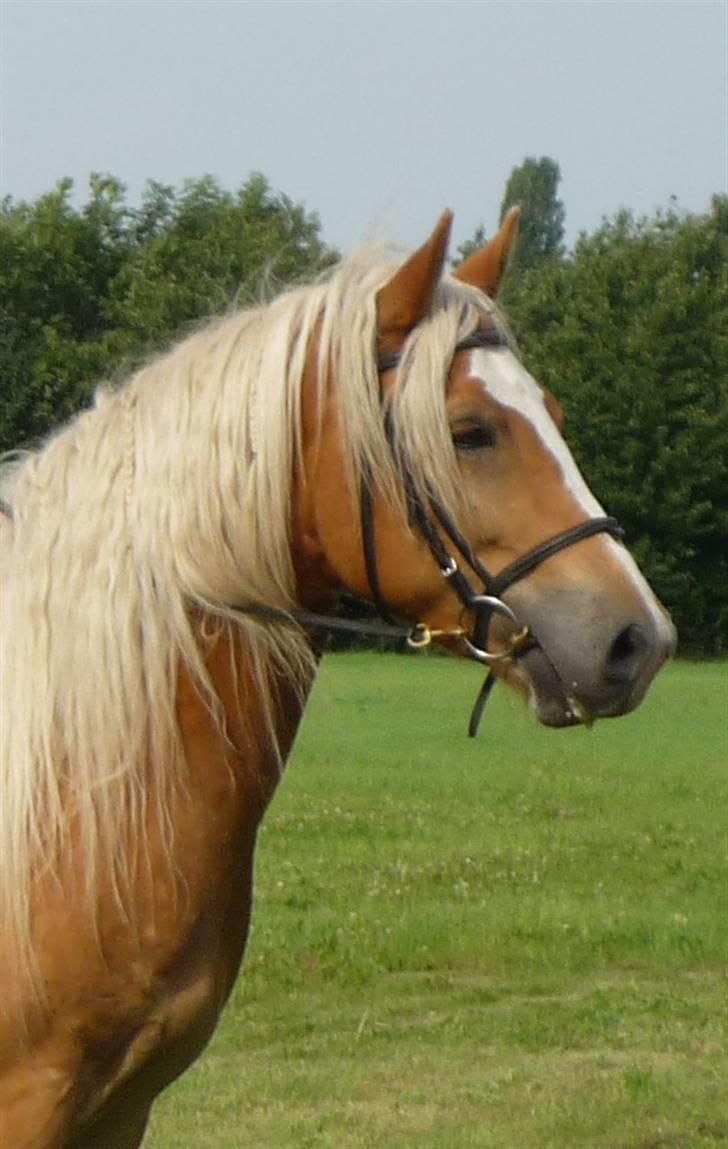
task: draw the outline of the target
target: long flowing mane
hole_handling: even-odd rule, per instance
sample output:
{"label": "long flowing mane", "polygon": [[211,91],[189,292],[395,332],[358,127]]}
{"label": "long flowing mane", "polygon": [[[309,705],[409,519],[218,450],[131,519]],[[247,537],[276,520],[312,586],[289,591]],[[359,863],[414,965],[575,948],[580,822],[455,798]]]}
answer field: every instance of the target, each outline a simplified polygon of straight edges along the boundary
{"label": "long flowing mane", "polygon": [[[33,875],[60,857],[71,816],[82,846],[91,897],[101,864],[112,869],[122,890],[131,864],[120,847],[154,810],[162,823],[173,787],[183,783],[185,764],[174,714],[179,667],[187,667],[222,727],[225,719],[208,676],[193,613],[205,611],[209,637],[232,625],[242,630],[247,654],[261,682],[269,684],[284,667],[305,690],[314,666],[306,641],[293,629],[230,618],[224,605],[245,599],[289,609],[296,600],[290,546],[290,486],[301,438],[301,387],[308,350],[319,340],[319,377],[331,380],[342,415],[349,482],[366,466],[392,498],[401,499],[396,469],[384,434],[376,362],[376,293],[392,271],[392,263],[365,252],[340,267],[328,281],[288,292],[266,307],[243,311],[208,326],[143,368],[119,389],[100,388],[95,403],[7,476],[4,494],[13,507],[13,521],[0,514],[0,690],[0,919],[11,952],[21,961],[32,953],[29,914]],[[405,350],[393,403],[403,449],[416,481],[455,511],[459,489],[444,411],[444,382],[456,342],[475,328],[486,305],[480,293],[446,278],[440,287],[428,322],[415,332]]]}

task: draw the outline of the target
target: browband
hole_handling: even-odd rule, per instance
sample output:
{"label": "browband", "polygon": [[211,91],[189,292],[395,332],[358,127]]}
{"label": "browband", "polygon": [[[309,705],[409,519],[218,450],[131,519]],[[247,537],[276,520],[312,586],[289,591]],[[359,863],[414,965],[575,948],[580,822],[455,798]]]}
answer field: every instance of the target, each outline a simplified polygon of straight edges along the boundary
{"label": "browband", "polygon": [[[471,349],[486,347],[504,348],[509,346],[508,339],[500,329],[495,327],[480,329],[465,337],[456,345],[455,352]],[[401,360],[404,349],[400,348],[379,358],[377,365],[378,372],[381,374],[397,367]]]}

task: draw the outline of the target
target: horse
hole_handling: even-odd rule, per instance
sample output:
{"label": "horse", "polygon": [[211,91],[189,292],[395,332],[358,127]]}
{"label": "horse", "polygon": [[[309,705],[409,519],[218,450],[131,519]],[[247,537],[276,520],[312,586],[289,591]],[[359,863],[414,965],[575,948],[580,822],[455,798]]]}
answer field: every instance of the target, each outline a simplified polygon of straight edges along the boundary
{"label": "horse", "polygon": [[425,243],[406,258],[367,249],[342,262],[328,277],[209,324],[146,364],[121,387],[100,386],[93,404],[5,475],[0,530],[2,749],[0,755],[0,1144],[7,1149],[134,1149],[141,1144],[155,1097],[199,1055],[214,1029],[241,964],[249,922],[256,832],[284,768],[322,650],[322,626],[345,588],[374,603],[394,630],[406,627],[412,646],[434,641],[484,663],[526,698],[540,723],[562,727],[625,714],[637,706],[676,642],[671,623],[581,475],[561,435],[562,409],[521,366],[495,299],[518,231],[515,208],[492,239],[451,273],[445,271],[452,216],[446,211]]}

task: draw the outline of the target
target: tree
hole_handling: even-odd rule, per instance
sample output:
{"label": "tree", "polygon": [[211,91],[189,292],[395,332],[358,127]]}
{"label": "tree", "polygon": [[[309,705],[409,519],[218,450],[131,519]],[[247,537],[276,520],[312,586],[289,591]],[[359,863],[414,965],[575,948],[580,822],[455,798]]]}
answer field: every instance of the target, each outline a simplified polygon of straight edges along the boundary
{"label": "tree", "polygon": [[[511,272],[505,288],[507,302],[519,274],[537,266],[546,259],[561,259],[564,253],[564,208],[556,193],[561,178],[558,164],[546,156],[537,160],[529,157],[518,167],[514,168],[508,180],[501,204],[499,219],[501,224],[511,206],[518,205],[522,208],[519,230]],[[454,265],[464,261],[486,242],[487,237],[483,226],[479,225],[472,237],[458,247]]]}
{"label": "tree", "polygon": [[2,202],[0,214],[0,450],[43,435],[53,423],[71,414],[86,399],[89,376],[102,370],[106,358],[99,343],[107,328],[103,302],[128,253],[125,233],[127,210],[123,205],[123,187],[110,178],[92,177],[89,203],[79,212],[70,203],[71,181],[65,179],[33,205]]}
{"label": "tree", "polygon": [[138,209],[126,204],[124,187],[111,177],[92,176],[88,204],[77,210],[71,203],[72,182],[66,179],[32,205],[4,200],[0,207],[0,450],[35,440],[86,403],[98,379],[115,375],[167,343],[193,323],[238,303],[256,303],[266,292],[315,275],[337,257],[321,240],[318,217],[271,189],[263,176],[255,173],[236,193],[224,192],[210,176],[186,183],[180,191],[150,182]]}
{"label": "tree", "polygon": [[133,345],[155,347],[190,323],[227,309],[234,303],[251,304],[292,282],[315,275],[335,257],[320,240],[318,220],[281,194],[273,193],[263,175],[255,174],[235,195],[222,190],[210,176],[186,183],[174,199],[156,184],[141,205],[145,240],[137,246],[113,284],[105,311],[114,326],[122,328]]}
{"label": "tree", "polygon": [[514,168],[507,183],[500,210],[501,222],[509,208],[515,204],[520,205],[522,212],[520,228],[514,263],[517,270],[526,271],[536,266],[544,259],[561,257],[563,252],[565,210],[561,201],[557,197],[557,189],[561,178],[558,164],[548,157],[535,158],[529,157],[518,167]]}

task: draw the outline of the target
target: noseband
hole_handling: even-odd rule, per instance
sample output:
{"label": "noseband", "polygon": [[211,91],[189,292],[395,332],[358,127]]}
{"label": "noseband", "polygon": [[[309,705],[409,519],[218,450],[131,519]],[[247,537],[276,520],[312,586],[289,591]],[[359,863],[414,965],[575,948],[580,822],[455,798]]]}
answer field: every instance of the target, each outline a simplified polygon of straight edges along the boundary
{"label": "noseband", "polygon": [[[380,620],[363,620],[326,615],[301,609],[285,610],[260,604],[243,604],[228,608],[236,612],[295,625],[308,629],[370,635],[391,640],[405,640],[412,650],[429,646],[434,639],[459,639],[470,658],[490,668],[473,708],[468,733],[475,737],[486,702],[496,681],[492,668],[495,663],[518,657],[539,644],[527,626],[521,624],[513,610],[501,599],[505,591],[550,557],[576,543],[602,532],[621,540],[624,533],[615,518],[607,516],[592,518],[543,542],[493,576],[481,562],[437,498],[431,494],[424,501],[418,494],[416,484],[398,449],[393,421],[390,414],[385,416],[386,435],[402,479],[409,521],[423,538],[444,579],[448,582],[462,605],[461,619],[470,614],[474,620],[469,630],[461,625],[449,630],[436,630],[421,622],[405,627],[396,619],[382,591],[378,568],[372,482],[371,476],[365,468],[360,485],[360,516],[362,543],[371,598]],[[459,342],[454,352],[476,348],[509,346],[505,337],[496,327],[476,331]],[[492,651],[487,648],[489,626],[494,615],[503,616],[514,630],[504,650]],[[400,365],[401,350],[380,358],[377,365],[379,376]],[[476,590],[447,545],[458,551],[462,561],[481,585]]]}

